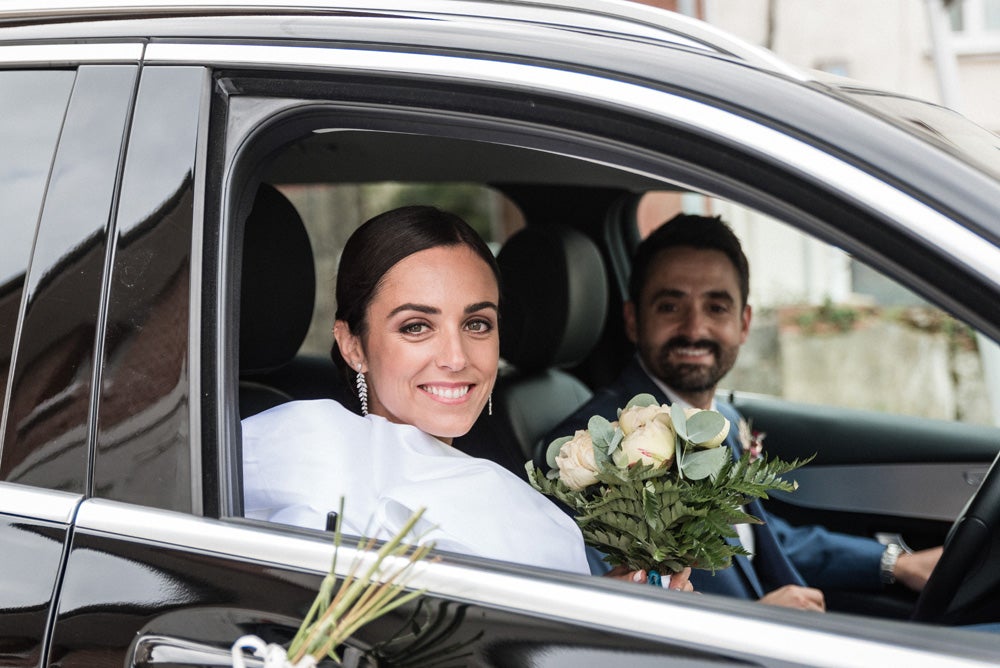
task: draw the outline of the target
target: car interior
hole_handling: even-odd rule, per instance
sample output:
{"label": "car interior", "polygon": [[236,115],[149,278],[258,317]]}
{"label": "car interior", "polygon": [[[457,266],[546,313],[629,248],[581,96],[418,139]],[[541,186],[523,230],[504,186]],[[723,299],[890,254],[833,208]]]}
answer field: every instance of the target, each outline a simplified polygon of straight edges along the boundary
{"label": "car interior", "polygon": [[[290,135],[247,180],[257,192],[242,229],[241,262],[232,272],[239,279],[238,382],[240,419],[292,399],[332,398],[354,407],[357,399],[331,358],[332,298],[338,247],[365,218],[400,204],[423,203],[454,210],[454,193],[473,189],[480,208],[492,212],[493,222],[481,230],[495,248],[501,272],[501,371],[493,394],[493,416],[483,416],[455,446],[474,456],[491,458],[523,478],[525,461],[544,462],[543,436],[587,399],[596,388],[613,380],[633,354],[620,318],[631,251],[642,238],[638,218],[644,193],[663,192],[676,207],[703,206],[711,192],[586,157],[498,142],[400,132],[330,129],[314,118],[310,126]],[[972,463],[984,470],[995,453],[1000,431],[994,427],[813,404],[732,388],[727,397],[768,435],[767,450],[783,458],[816,455],[812,468],[895,464]],[[931,518],[851,507],[810,507],[782,499],[772,503],[792,523],[820,523],[832,529],[868,536],[891,530],[904,536],[913,549],[941,545],[952,521],[944,516]],[[916,596],[897,586],[880,593],[826,592],[830,609],[899,618],[908,618]]]}

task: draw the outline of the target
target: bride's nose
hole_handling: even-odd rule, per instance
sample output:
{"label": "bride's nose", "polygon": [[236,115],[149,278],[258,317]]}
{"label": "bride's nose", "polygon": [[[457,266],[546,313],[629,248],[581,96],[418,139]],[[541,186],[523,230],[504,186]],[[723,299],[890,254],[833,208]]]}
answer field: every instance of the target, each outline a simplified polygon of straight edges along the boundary
{"label": "bride's nose", "polygon": [[468,362],[468,355],[465,348],[466,342],[461,332],[450,332],[442,334],[437,355],[437,366],[448,369],[452,371],[459,371],[465,368]]}

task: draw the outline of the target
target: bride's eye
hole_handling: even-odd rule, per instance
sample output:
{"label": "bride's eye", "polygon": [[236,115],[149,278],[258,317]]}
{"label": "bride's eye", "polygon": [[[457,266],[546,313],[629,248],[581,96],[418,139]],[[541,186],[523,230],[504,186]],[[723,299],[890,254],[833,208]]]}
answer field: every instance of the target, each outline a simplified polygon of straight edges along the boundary
{"label": "bride's eye", "polygon": [[420,322],[416,322],[414,323],[409,323],[402,326],[399,331],[403,334],[412,335],[416,335],[424,333],[428,328],[428,324]]}
{"label": "bride's eye", "polygon": [[469,321],[466,325],[467,329],[474,332],[481,333],[492,331],[493,327],[493,323],[488,320],[479,318]]}

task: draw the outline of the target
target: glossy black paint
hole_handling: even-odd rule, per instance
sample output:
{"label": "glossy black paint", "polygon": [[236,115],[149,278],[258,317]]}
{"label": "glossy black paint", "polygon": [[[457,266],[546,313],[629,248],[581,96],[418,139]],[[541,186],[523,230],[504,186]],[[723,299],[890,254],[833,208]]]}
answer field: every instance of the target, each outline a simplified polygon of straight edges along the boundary
{"label": "glossy black paint", "polygon": [[146,68],[142,74],[133,118],[114,237],[116,246],[111,278],[103,354],[97,449],[94,471],[94,493],[98,496],[170,509],[193,510],[199,475],[192,473],[188,362],[190,283],[196,161],[203,97],[207,92],[202,68]]}
{"label": "glossy black paint", "polygon": [[0,592],[0,664],[7,666],[36,666],[40,663],[51,604],[53,600],[65,542],[68,534],[66,525],[0,514],[0,575],[3,583]]}
{"label": "glossy black paint", "polygon": [[[0,126],[0,144],[5,148],[0,154],[0,217],[4,222],[4,235],[0,263],[0,396],[6,392],[26,273],[53,157],[61,130],[63,118],[75,78],[74,71],[27,71],[0,71],[0,118],[5,119]],[[16,463],[12,454],[9,460],[0,461],[0,479],[7,479]]]}
{"label": "glossy black paint", "polygon": [[119,162],[137,69],[130,66],[80,67],[65,120],[26,286],[26,306],[15,368],[4,445],[5,461],[13,472],[7,479],[48,488],[82,493],[87,488],[87,437],[91,416],[94,349],[107,252],[107,231],[116,189]]}

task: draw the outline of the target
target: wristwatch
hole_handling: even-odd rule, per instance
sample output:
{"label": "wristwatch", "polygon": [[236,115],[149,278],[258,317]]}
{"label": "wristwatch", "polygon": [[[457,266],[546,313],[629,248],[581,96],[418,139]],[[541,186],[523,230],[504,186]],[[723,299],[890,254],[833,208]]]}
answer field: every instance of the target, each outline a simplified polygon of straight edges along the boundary
{"label": "wristwatch", "polygon": [[903,550],[897,543],[888,543],[881,557],[879,572],[881,582],[885,584],[893,584],[896,580],[894,570],[899,557]]}

